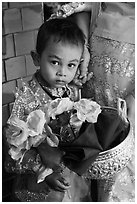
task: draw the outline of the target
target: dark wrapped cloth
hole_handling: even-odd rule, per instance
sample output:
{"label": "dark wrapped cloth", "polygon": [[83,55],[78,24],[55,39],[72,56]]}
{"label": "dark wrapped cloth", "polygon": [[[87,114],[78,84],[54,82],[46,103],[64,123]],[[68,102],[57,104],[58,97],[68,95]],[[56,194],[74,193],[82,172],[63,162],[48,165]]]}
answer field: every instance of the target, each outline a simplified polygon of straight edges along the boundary
{"label": "dark wrapped cloth", "polygon": [[[61,149],[63,149],[66,153],[64,156],[64,161],[67,166],[72,170],[77,173],[77,174],[82,175],[90,168],[94,161],[96,161],[99,156],[105,152],[112,150],[113,153],[111,153],[112,157],[109,158],[113,160],[113,156],[117,150],[117,145],[119,149],[119,145],[124,143],[125,140],[127,144],[126,137],[130,138],[131,137],[130,124],[120,116],[119,112],[116,109],[107,107],[103,107],[101,112],[98,117],[97,123],[93,123],[95,124],[85,122],[82,126],[80,130],[79,137],[69,144],[65,145],[62,144]],[[131,157],[130,150],[129,153],[127,152],[129,159],[125,159],[128,163],[128,161]],[[131,143],[134,141],[129,141],[129,139],[128,138],[129,144],[128,144],[132,149],[132,147]],[[124,150],[123,146],[121,150],[121,152],[123,148],[123,152]],[[119,171],[122,169],[118,169]],[[123,156],[124,158],[124,153]]]}

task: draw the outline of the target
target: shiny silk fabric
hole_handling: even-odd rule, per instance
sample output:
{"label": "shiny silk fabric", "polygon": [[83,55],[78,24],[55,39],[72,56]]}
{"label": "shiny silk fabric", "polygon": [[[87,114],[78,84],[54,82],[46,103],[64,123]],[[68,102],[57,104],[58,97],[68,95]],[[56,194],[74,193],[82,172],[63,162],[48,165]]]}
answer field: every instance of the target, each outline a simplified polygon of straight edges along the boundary
{"label": "shiny silk fabric", "polygon": [[93,71],[93,78],[87,83],[87,87],[83,91],[83,96],[92,97],[98,102],[102,105],[116,107],[116,101],[118,97],[125,99],[129,94],[134,96],[135,86],[135,44],[134,46],[135,38],[135,14],[134,3],[133,5],[129,3],[106,2],[104,5],[105,8],[101,10],[97,19],[96,26],[92,36],[90,36],[91,56],[89,67],[89,71]]}

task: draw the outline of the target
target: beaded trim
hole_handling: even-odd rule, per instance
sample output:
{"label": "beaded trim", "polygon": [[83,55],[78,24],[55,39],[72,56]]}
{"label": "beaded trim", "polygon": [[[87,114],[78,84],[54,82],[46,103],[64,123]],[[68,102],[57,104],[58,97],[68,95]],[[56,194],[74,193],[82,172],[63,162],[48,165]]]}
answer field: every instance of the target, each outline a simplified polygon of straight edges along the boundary
{"label": "beaded trim", "polygon": [[131,127],[128,135],[125,140],[115,147],[111,149],[100,153],[98,156],[83,176],[84,178],[93,179],[110,179],[123,169],[131,159],[133,155],[134,141],[133,127]]}
{"label": "beaded trim", "polygon": [[58,11],[51,15],[51,17],[46,21],[52,20],[50,19],[61,18],[65,18],[75,13],[75,9],[79,7],[84,5],[86,3],[82,2],[70,2],[72,3],[65,4],[61,6],[60,7],[58,10]]}
{"label": "beaded trim", "polygon": [[53,96],[58,97],[62,97],[64,94],[66,90],[66,87],[56,88],[50,88],[46,86],[42,85],[41,85],[42,84],[38,81],[40,85],[42,86],[44,90],[48,90],[46,91],[48,92]]}
{"label": "beaded trim", "polygon": [[39,192],[41,193],[31,192],[27,190],[22,190],[20,191],[16,191],[15,194],[18,199],[22,202],[34,202],[39,201],[37,202],[44,201],[45,201],[48,195],[48,193],[43,193]]}

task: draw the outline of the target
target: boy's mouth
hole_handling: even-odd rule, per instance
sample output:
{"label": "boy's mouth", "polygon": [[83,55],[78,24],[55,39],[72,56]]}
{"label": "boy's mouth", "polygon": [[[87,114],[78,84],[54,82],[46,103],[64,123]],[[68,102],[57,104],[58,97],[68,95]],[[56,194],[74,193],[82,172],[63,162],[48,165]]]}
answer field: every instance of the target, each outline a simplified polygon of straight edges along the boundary
{"label": "boy's mouth", "polygon": [[56,80],[56,84],[63,85],[67,84],[66,83],[65,81],[61,80]]}

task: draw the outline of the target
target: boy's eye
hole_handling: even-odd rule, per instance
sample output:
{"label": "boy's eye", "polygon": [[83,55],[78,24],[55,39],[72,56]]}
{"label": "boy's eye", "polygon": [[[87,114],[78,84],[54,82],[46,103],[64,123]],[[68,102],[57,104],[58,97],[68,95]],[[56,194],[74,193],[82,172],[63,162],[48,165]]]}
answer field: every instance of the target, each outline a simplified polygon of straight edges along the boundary
{"label": "boy's eye", "polygon": [[69,66],[68,67],[73,69],[74,68],[78,65],[71,63],[67,65]]}
{"label": "boy's eye", "polygon": [[54,65],[59,65],[59,62],[54,60],[50,62]]}

